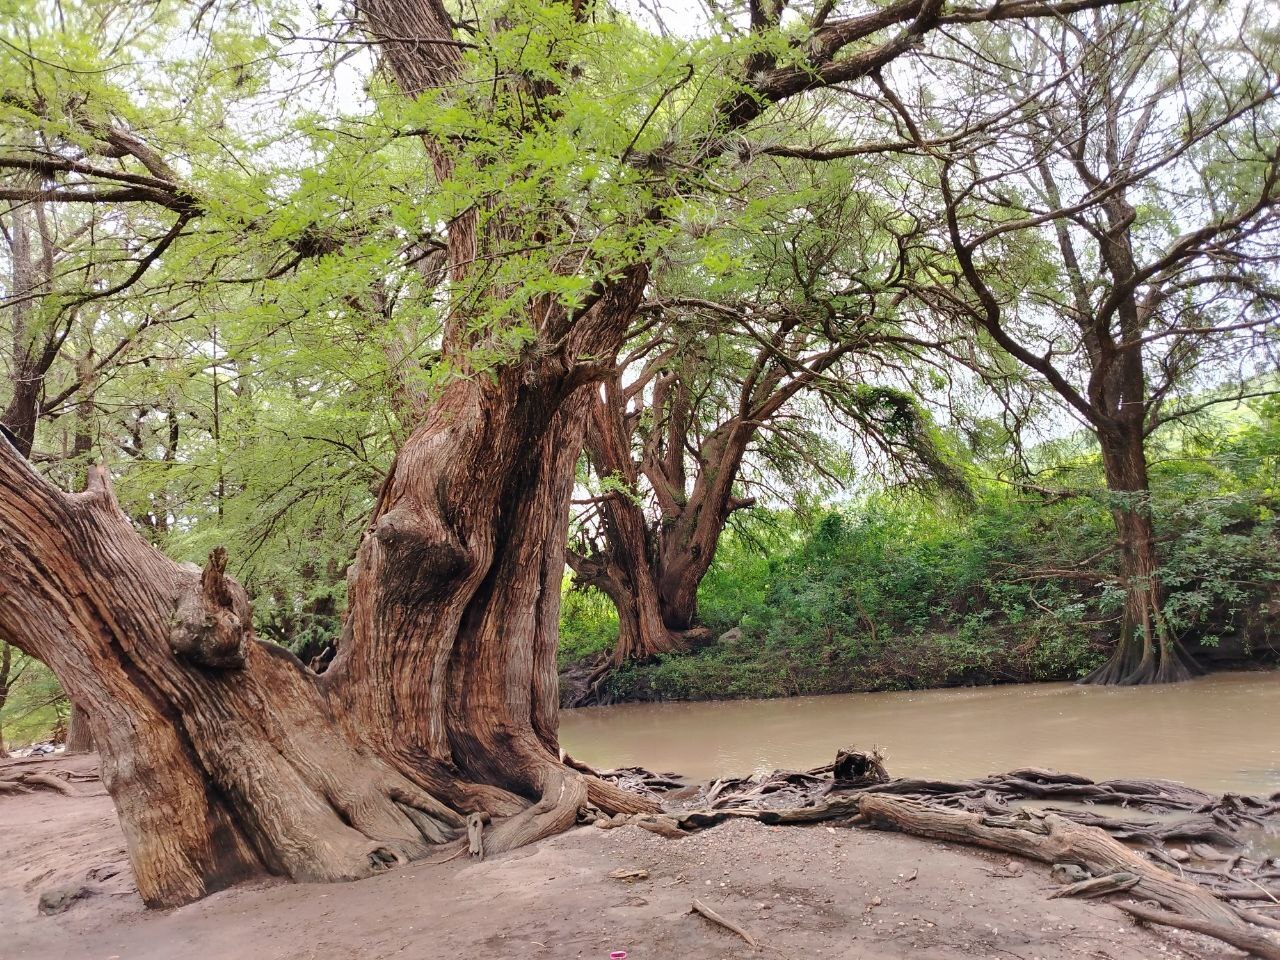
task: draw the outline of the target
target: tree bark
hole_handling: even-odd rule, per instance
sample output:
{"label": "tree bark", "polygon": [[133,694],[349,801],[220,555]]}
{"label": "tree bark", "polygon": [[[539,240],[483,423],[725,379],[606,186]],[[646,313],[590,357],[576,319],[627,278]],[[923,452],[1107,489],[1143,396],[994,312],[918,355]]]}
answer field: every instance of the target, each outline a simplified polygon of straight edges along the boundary
{"label": "tree bark", "polygon": [[640,477],[631,457],[629,434],[625,426],[618,382],[612,378],[589,403],[587,422],[588,453],[598,475],[622,481],[628,490],[611,492],[601,504],[605,551],[588,556],[566,555],[579,581],[602,590],[614,603],[619,619],[619,636],[612,655],[614,665],[684,649],[680,629],[667,626],[652,565],[651,541],[652,535],[641,507],[632,498]]}
{"label": "tree bark", "polygon": [[1098,878],[1123,873],[1137,879],[1130,891],[1136,898],[1155,901],[1170,912],[1137,910],[1120,905],[1136,915],[1213,936],[1263,958],[1280,958],[1280,944],[1246,922],[1239,911],[1215,897],[1211,891],[1162,868],[1097,827],[1078,824],[1057,814],[1020,812],[1009,816],[995,816],[936,808],[910,799],[866,793],[857,800],[860,813],[874,826],[894,829],[930,839],[979,846],[1043,862],[1078,864]]}
{"label": "tree bark", "polygon": [[79,754],[90,753],[95,749],[88,720],[84,711],[73,703],[71,709],[67,733],[65,748],[67,754]]}
{"label": "tree bark", "polygon": [[[8,700],[13,666],[12,646],[0,639],[0,714]],[[5,745],[3,725],[0,725],[0,758],[8,757],[8,752]]]}
{"label": "tree bark", "polygon": [[[670,627],[664,621],[658,590],[647,556],[648,538],[644,536],[638,544],[623,549],[622,534],[612,541],[608,556],[569,557],[578,582],[597,588],[606,594],[615,606],[619,623],[618,638],[610,658],[615,666],[631,660],[640,660],[685,649],[682,630]],[[616,514],[639,514],[638,510],[619,507]]]}
{"label": "tree bark", "polygon": [[1098,431],[1108,491],[1117,498],[1112,510],[1120,551],[1120,578],[1126,596],[1118,645],[1109,660],[1084,678],[1082,684],[1136,685],[1185,681],[1203,672],[1182,646],[1164,618],[1157,549],[1150,509],[1150,487],[1141,422],[1127,429]]}
{"label": "tree bark", "polygon": [[46,330],[37,329],[37,308],[40,296],[47,292],[52,269],[52,251],[42,202],[11,207],[9,228],[6,233],[11,267],[9,312],[11,317],[12,374],[12,391],[0,421],[23,456],[30,456],[33,448],[44,380],[62,344],[55,325]]}
{"label": "tree bark", "polygon": [[[261,869],[312,882],[356,878],[416,857],[460,834],[473,811],[501,818],[485,841],[491,852],[531,841],[569,826],[585,802],[616,812],[651,808],[651,803],[560,765],[557,748],[556,628],[568,502],[584,415],[582,395],[562,359],[538,376],[516,365],[491,379],[458,380],[405,445],[388,477],[349,577],[349,618],[337,660],[318,678],[283,649],[256,640],[245,592],[225,575],[226,557],[215,552],[204,572],[172,563],[136,534],[117,506],[102,468],[94,468],[86,494],[64,495],[33,471],[8,443],[0,446],[0,632],[51,667],[75,703],[84,707],[123,826],[140,891],[150,906],[184,903]],[[625,312],[634,302],[642,271],[601,307]]]}
{"label": "tree bark", "polygon": [[[660,391],[672,394],[662,449],[649,451],[645,464],[635,464],[620,385],[613,379],[592,401],[586,445],[597,475],[622,480],[630,492],[612,492],[601,503],[605,550],[591,555],[568,557],[579,581],[598,588],[613,600],[619,616],[619,637],[612,656],[614,665],[681,650],[706,633],[697,629],[697,592],[714,558],[716,547],[728,516],[740,502],[734,499],[732,489],[753,430],[734,417],[719,427],[703,443],[691,491],[684,462],[689,420],[688,398],[680,398],[680,383]],[[655,525],[650,523],[636,497],[641,471],[650,480],[663,515]]]}

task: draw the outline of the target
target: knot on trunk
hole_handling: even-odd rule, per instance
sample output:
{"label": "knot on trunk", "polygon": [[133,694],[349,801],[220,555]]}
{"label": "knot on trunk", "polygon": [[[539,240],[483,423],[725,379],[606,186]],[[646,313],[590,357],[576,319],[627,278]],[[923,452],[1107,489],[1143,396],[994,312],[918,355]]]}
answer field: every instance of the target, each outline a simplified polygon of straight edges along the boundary
{"label": "knot on trunk", "polygon": [[373,534],[390,556],[393,566],[400,574],[398,583],[393,580],[391,587],[399,586],[402,592],[412,593],[444,583],[462,574],[468,567],[468,554],[460,540],[438,517],[415,510],[405,505],[399,505],[385,512],[373,525]]}
{"label": "knot on trunk", "polygon": [[211,554],[198,582],[185,584],[181,589],[175,604],[169,637],[170,647],[176,656],[202,666],[221,669],[239,668],[244,665],[250,626],[248,602],[242,590],[224,574],[228,557],[224,548],[218,547]]}

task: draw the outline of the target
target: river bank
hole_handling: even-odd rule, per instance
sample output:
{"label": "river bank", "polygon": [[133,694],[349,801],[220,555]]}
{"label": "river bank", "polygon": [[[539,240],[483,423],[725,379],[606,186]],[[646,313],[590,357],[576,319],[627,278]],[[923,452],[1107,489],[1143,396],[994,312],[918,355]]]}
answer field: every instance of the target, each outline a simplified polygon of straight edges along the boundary
{"label": "river bank", "polygon": [[[873,647],[834,638],[815,647],[773,642],[735,628],[703,647],[604,670],[604,655],[596,651],[587,656],[562,658],[560,677],[562,707],[653,702],[759,699],[1045,683],[1073,682],[1107,659],[1113,641],[1103,638],[1062,637],[1028,642],[1014,630],[918,633],[879,639]],[[1280,669],[1280,641],[1258,629],[1249,635],[1226,636],[1213,644],[1190,644],[1191,655],[1209,672]]]}
{"label": "river bank", "polygon": [[[627,950],[630,960],[665,960],[669,958],[838,957],[850,960],[960,960],[966,958],[1065,960],[1138,960],[1158,956],[1184,960],[1227,960],[1241,955],[1205,937],[1137,926],[1112,907],[1092,901],[1046,899],[1057,888],[1041,866],[967,848],[839,826],[777,827],[739,820],[675,841],[630,826],[605,832],[589,826],[492,859],[405,867],[356,883],[329,885],[292,884],[266,880],[225,891],[175,911],[145,911],[134,891],[109,797],[97,784],[81,798],[43,792],[0,799],[0,912],[5,960],[162,960],[196,954],[204,960],[320,960],[605,958],[612,950]],[[35,907],[40,891],[70,884],[87,884],[94,893],[56,916],[40,916]],[[688,910],[695,896],[767,944],[763,953]],[[646,872],[634,883],[609,876],[617,870]]]}

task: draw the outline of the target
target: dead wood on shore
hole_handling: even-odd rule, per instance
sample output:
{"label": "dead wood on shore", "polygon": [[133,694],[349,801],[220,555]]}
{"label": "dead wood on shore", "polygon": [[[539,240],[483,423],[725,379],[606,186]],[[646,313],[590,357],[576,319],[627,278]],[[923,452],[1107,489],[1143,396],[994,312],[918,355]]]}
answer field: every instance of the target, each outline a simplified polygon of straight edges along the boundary
{"label": "dead wood on shore", "polygon": [[[1169,780],[1127,779],[1100,781],[1047,769],[1027,768],[966,780],[890,778],[879,751],[840,750],[834,763],[806,771],[782,771],[694,786],[673,773],[656,774],[636,766],[598,771],[562,755],[565,765],[664,803],[662,812],[593,816],[599,828],[633,825],[676,839],[734,818],[748,818],[772,825],[799,825],[830,821],[982,847],[1050,864],[1076,867],[1074,881],[1053,895],[1104,897],[1139,921],[1161,924],[1213,937],[1265,960],[1280,960],[1280,918],[1280,858],[1255,853],[1253,844],[1265,830],[1280,830],[1280,796],[1215,795]],[[45,763],[6,764],[0,792],[21,793],[42,787],[72,796],[83,795],[75,784],[96,779],[92,774],[48,767]],[[695,907],[695,911],[751,940],[717,914]],[[472,852],[484,842],[479,821],[470,838]],[[463,839],[458,854],[469,849]]]}
{"label": "dead wood on shore", "polygon": [[674,839],[733,818],[751,818],[767,824],[802,824],[833,820],[992,849],[1051,864],[1070,864],[1083,870],[1084,879],[1063,888],[1057,895],[1108,897],[1135,917],[1208,935],[1264,958],[1280,960],[1280,941],[1265,931],[1280,928],[1280,859],[1254,853],[1250,842],[1264,829],[1280,829],[1280,794],[1265,798],[1232,794],[1214,795],[1174,781],[1147,779],[1092,780],[1083,776],[1032,767],[963,781],[888,777],[880,752],[849,749],[840,751],[834,763],[808,771],[783,771],[743,778],[722,778],[694,790],[671,774],[656,775],[637,767],[598,774],[669,801],[662,813],[597,818],[597,825],[606,828],[632,824]]}

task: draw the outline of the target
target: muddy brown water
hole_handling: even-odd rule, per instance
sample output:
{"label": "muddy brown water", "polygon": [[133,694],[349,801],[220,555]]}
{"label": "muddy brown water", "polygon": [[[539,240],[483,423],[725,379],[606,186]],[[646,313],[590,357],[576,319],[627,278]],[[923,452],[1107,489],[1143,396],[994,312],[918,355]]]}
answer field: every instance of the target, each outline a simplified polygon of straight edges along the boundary
{"label": "muddy brown water", "polygon": [[776,769],[806,769],[828,762],[840,745],[881,746],[892,775],[961,779],[1030,765],[1055,768],[1096,778],[1147,777],[1176,779],[1206,790],[1269,794],[1280,790],[1280,672],[1219,674],[1174,686],[1131,688],[1080,687],[1068,684],[1044,684],[724,702],[633,704],[563,711],[561,722],[561,743],[571,755],[594,766],[640,765],[656,771],[675,771],[697,780]]}

